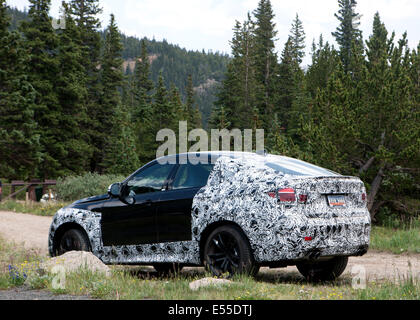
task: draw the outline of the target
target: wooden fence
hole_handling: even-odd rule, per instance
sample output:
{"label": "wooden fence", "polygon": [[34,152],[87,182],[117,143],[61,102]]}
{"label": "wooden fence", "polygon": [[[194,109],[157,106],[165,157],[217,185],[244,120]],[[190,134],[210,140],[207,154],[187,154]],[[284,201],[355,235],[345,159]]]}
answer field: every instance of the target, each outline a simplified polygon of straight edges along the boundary
{"label": "wooden fence", "polygon": [[55,186],[57,182],[56,180],[46,180],[43,182],[40,180],[31,180],[30,182],[26,182],[17,180],[12,182],[9,184],[3,184],[0,180],[0,203],[3,199],[2,188],[4,186],[10,186],[11,190],[10,194],[3,200],[16,199],[16,196],[26,190],[28,194],[28,200],[33,201],[37,200],[35,188],[43,186],[41,187],[43,188],[42,193],[45,194],[49,186]]}

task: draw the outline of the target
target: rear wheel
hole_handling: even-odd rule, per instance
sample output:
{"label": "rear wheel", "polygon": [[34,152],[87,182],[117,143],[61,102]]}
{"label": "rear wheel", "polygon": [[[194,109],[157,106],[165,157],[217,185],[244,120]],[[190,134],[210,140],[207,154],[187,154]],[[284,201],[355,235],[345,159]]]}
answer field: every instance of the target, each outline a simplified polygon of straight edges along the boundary
{"label": "rear wheel", "polygon": [[255,264],[251,248],[246,238],[243,233],[239,228],[232,226],[222,226],[213,231],[208,238],[204,247],[204,256],[206,268],[215,276],[220,276],[226,273],[230,273],[230,276],[237,274],[245,274],[255,276],[258,272],[259,268]]}
{"label": "rear wheel", "polygon": [[59,256],[71,251],[83,251],[90,252],[90,247],[89,242],[86,235],[82,231],[75,229],[71,229],[63,234],[60,240],[58,248],[58,254]]}
{"label": "rear wheel", "polygon": [[332,259],[327,261],[321,261],[314,263],[303,263],[296,265],[299,271],[307,280],[312,281],[332,281],[336,279],[342,275],[346,268],[348,263],[348,257],[336,257]]}
{"label": "rear wheel", "polygon": [[162,264],[157,264],[153,265],[154,269],[160,274],[167,275],[172,274],[176,274],[180,272],[182,270],[183,266],[179,264],[175,263],[164,263]]}

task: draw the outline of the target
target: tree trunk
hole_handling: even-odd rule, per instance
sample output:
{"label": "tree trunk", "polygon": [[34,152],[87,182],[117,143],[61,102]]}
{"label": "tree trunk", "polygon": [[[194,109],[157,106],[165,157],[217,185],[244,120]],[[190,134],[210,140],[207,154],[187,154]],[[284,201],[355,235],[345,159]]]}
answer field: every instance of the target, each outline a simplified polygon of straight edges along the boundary
{"label": "tree trunk", "polygon": [[360,169],[359,173],[362,174],[367,171],[368,171],[370,167],[371,167],[374,162],[376,158],[374,157],[372,157],[372,158],[368,160],[364,166]]}
{"label": "tree trunk", "polygon": [[371,217],[373,220],[376,213],[372,210],[374,206],[375,200],[376,197],[379,191],[381,185],[384,178],[384,168],[382,167],[379,171],[373,182],[371,186],[371,189],[368,198],[368,209],[371,213]]}

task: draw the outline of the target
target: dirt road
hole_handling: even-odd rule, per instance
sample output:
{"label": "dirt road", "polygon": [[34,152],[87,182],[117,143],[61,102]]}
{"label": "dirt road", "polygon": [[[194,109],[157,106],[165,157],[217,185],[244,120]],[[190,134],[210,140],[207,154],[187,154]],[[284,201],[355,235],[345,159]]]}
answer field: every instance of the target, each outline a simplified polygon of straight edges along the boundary
{"label": "dirt road", "polygon": [[[414,277],[420,278],[420,255],[397,255],[386,253],[374,252],[372,251],[363,257],[351,258],[346,274],[354,273],[361,275],[365,272],[368,280],[378,280],[382,279],[397,280],[406,277],[410,274]],[[48,255],[47,245],[49,228],[52,218],[50,217],[44,217],[0,211],[0,237],[10,242],[14,242],[18,244],[24,244],[25,248],[38,250],[43,254]],[[274,273],[278,275],[283,273],[286,277],[291,273],[296,273],[297,269],[294,266],[286,269],[280,269],[272,270],[265,268],[261,272],[269,274]]]}
{"label": "dirt road", "polygon": [[17,244],[24,244],[25,249],[35,249],[40,251],[44,255],[48,255],[48,238],[49,228],[52,221],[52,217],[45,217],[26,214],[19,214],[17,213],[0,211],[0,237],[9,242],[14,242]]}

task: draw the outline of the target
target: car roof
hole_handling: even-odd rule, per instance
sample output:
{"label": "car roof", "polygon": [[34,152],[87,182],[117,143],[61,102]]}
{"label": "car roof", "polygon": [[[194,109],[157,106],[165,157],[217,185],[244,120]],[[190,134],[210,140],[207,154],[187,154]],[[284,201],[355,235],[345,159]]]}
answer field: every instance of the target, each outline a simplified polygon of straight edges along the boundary
{"label": "car roof", "polygon": [[184,153],[172,155],[167,156],[156,159],[155,161],[164,160],[170,160],[176,158],[187,158],[191,156],[210,156],[215,158],[219,158],[223,156],[233,158],[238,158],[242,157],[245,158],[250,157],[248,158],[255,157],[261,157],[261,160],[264,156],[264,155],[257,153],[246,152],[224,151],[208,151],[204,152],[194,152]]}
{"label": "car roof", "polygon": [[[156,160],[153,162],[168,163],[179,163],[178,160],[186,159],[191,160],[190,155],[197,157],[197,163],[204,157],[211,157],[207,163],[214,164],[221,157],[227,157],[235,159],[242,159],[254,166],[258,167],[262,165],[271,167],[275,170],[291,175],[304,176],[340,176],[340,174],[324,168],[296,159],[284,156],[275,155],[269,154],[265,152],[261,153],[240,152],[224,151],[219,151],[211,152],[207,152],[185,153],[163,157]],[[188,162],[181,162],[183,163],[189,163]]]}

